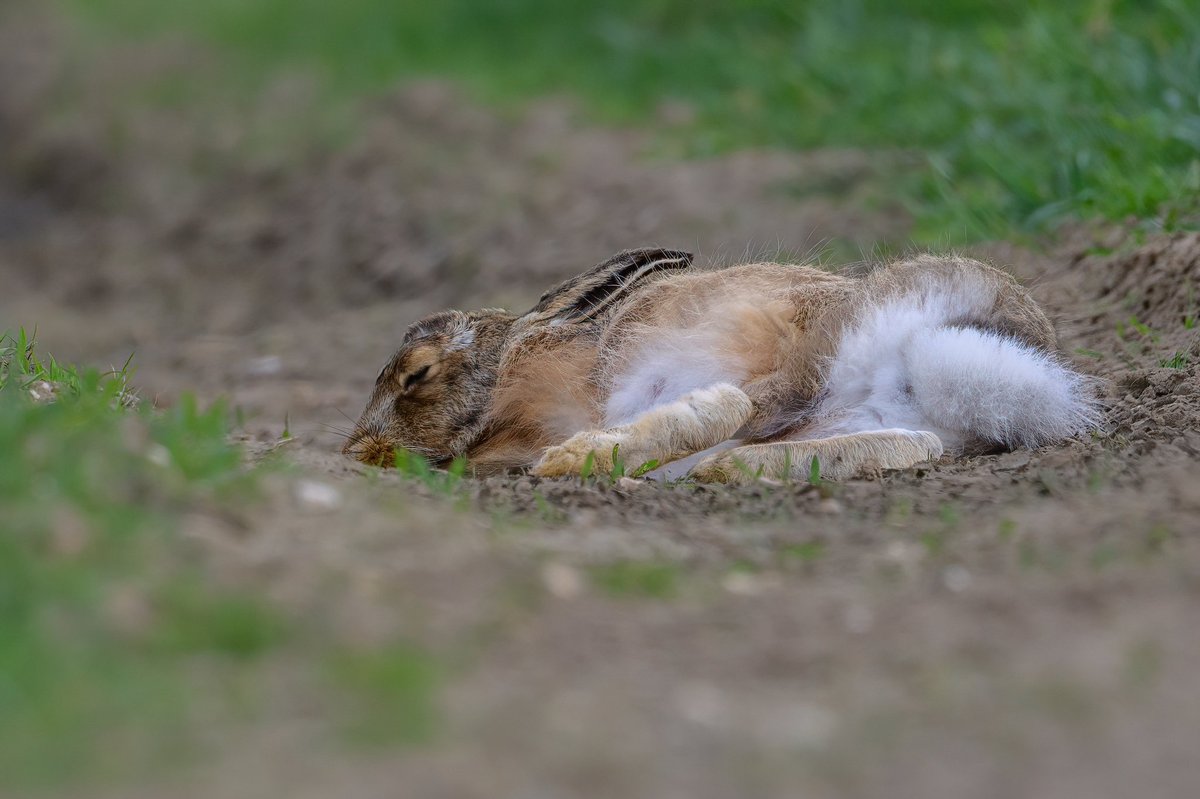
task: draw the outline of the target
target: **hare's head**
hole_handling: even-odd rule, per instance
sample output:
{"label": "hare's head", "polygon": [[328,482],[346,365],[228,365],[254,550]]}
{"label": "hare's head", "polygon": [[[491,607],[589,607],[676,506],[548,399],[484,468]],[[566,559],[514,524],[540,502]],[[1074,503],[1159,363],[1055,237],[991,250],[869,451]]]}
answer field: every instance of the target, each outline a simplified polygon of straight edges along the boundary
{"label": "hare's head", "polygon": [[450,311],[432,315],[410,326],[399,349],[379,375],[370,399],[342,452],[362,462],[385,466],[394,465],[396,449],[404,448],[441,464],[465,453],[484,436],[505,350],[538,331],[553,330],[561,340],[595,329],[610,312],[639,285],[656,275],[689,267],[692,258],[689,253],[654,248],[621,252],[590,270],[546,292],[532,309],[519,318],[499,309],[470,312]]}
{"label": "hare's head", "polygon": [[515,317],[499,310],[486,310],[474,312],[447,311],[430,316],[410,326],[400,347],[380,373],[367,405],[343,449],[343,453],[365,463],[392,467],[399,447],[417,453],[438,464],[462,455],[483,429],[508,331]]}

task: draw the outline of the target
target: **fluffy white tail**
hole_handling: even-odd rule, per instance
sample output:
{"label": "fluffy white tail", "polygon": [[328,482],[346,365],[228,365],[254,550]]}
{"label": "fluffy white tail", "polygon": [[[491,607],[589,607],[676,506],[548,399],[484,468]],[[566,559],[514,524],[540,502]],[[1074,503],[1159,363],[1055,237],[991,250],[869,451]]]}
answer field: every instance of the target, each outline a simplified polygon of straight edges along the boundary
{"label": "fluffy white tail", "polygon": [[845,329],[827,372],[827,391],[805,437],[891,428],[936,432],[948,451],[960,451],[968,446],[1036,447],[1094,430],[1100,420],[1093,381],[1069,369],[1050,354],[1006,335],[981,328],[972,320],[984,317],[996,297],[992,283],[959,273],[952,282],[932,281],[917,290],[868,307]]}
{"label": "fluffy white tail", "polygon": [[903,354],[914,406],[933,432],[946,431],[945,444],[971,440],[1010,448],[1041,446],[1083,433],[1097,426],[1097,413],[1088,381],[1044,353],[1006,336],[973,328],[942,327],[914,336]]}

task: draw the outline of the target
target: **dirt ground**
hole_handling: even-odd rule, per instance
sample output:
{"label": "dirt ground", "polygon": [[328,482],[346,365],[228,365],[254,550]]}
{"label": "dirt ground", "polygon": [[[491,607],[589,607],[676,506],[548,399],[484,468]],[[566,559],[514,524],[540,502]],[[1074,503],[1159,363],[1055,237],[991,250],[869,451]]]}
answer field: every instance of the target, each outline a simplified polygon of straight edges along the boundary
{"label": "dirt ground", "polygon": [[[1108,415],[1100,435],[1045,450],[972,458],[835,485],[731,488],[499,478],[470,482],[457,503],[391,474],[373,477],[337,455],[338,438],[321,427],[357,414],[377,371],[413,318],[448,305],[525,307],[545,288],[620,249],[653,244],[691,249],[704,264],[764,255],[796,259],[834,239],[844,251],[902,244],[910,222],[878,189],[877,177],[902,154],[750,152],[695,162],[656,154],[654,133],[595,129],[557,100],[508,115],[479,108],[443,84],[408,84],[353,110],[345,147],[309,146],[262,133],[294,128],[317,95],[302,78],[277,81],[247,107],[133,102],[147,75],[196,75],[214,57],[173,42],[103,54],[65,50],[55,25],[19,23],[0,30],[0,321],[33,326],[56,357],[105,365],[135,351],[143,395],[165,406],[185,391],[230,398],[246,419],[240,434],[252,459],[279,448],[306,479],[335,490],[329,502],[304,502],[298,477],[278,477],[265,504],[239,518],[194,517],[186,527],[214,574],[232,575],[298,612],[333,618],[346,636],[378,641],[401,633],[455,662],[442,693],[443,730],[434,744],[397,753],[345,748],[318,721],[320,700],[279,689],[236,734],[215,727],[208,757],[178,781],[143,785],[144,796],[682,797],[997,797],[1195,796],[1200,787],[1195,676],[1200,670],[1200,381],[1200,236],[1078,228],[1034,247],[992,243],[974,251],[1022,277],[1057,320],[1064,349],[1106,384]],[[598,567],[646,561],[674,576],[667,596],[620,595],[592,579]],[[277,448],[286,417],[296,439]]]}

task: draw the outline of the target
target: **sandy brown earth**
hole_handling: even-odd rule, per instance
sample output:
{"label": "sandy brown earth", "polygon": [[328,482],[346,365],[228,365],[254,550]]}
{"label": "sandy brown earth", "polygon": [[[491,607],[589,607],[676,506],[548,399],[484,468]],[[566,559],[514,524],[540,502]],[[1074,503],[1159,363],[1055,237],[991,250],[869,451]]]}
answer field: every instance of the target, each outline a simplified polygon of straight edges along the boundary
{"label": "sandy brown earth", "polygon": [[[416,641],[454,664],[439,698],[444,724],[434,744],[398,752],[348,749],[321,723],[320,700],[288,691],[287,669],[252,721],[214,729],[203,765],[141,791],[175,796],[666,797],[998,797],[1195,796],[1199,790],[1200,670],[1200,381],[1200,235],[1080,229],[1034,245],[989,244],[975,252],[1015,271],[1058,320],[1064,349],[1104,383],[1109,410],[1102,433],[1058,447],[962,460],[835,485],[736,488],[502,478],[468,482],[451,500],[393,474],[371,476],[336,455],[338,438],[321,427],[357,413],[377,370],[414,317],[449,304],[525,306],[545,287],[624,247],[656,244],[692,249],[707,264],[760,255],[799,258],[832,239],[842,252],[903,245],[909,221],[877,188],[880,173],[902,156],[853,152],[745,153],[699,162],[657,156],[655,133],[594,129],[557,101],[507,115],[483,110],[441,84],[407,85],[352,111],[342,147],[272,135],[297,126],[318,96],[301,78],[282,79],[241,107],[216,99],[184,107],[133,101],[146,75],[190,75],[213,66],[212,56],[175,43],[97,53],[64,49],[58,27],[22,24],[0,28],[0,326],[31,324],[56,356],[103,364],[136,352],[143,395],[165,406],[184,391],[231,398],[247,420],[239,435],[252,459],[278,449],[306,478],[336,491],[329,510],[304,500],[297,473],[275,478],[266,502],[233,518],[197,516],[186,527],[211,572],[242,581],[297,613],[326,617],[347,639]],[[673,575],[667,596],[613,595],[595,569],[644,561]],[[296,439],[279,447],[285,416]]]}

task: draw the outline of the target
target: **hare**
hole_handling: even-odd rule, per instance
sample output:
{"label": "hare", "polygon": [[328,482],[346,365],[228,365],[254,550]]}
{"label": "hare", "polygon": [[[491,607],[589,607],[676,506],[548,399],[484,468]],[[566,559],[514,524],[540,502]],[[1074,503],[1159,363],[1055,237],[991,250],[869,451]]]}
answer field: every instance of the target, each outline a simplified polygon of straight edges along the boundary
{"label": "hare", "polygon": [[615,455],[631,468],[662,463],[664,474],[725,483],[809,474],[815,458],[822,477],[836,479],[917,465],[943,456],[1045,445],[1086,432],[1099,422],[1092,381],[1066,367],[1057,354],[1055,331],[1042,310],[1012,276],[972,259],[925,255],[879,268],[864,277],[841,276],[809,266],[755,263],[710,270],[693,269],[691,254],[661,248],[625,251],[547,292],[522,316],[498,310],[440,312],[410,326],[398,351],[378,376],[373,393],[343,452],[361,461],[387,466],[401,447],[442,463],[464,456],[477,474],[525,467],[543,478],[578,474],[590,459],[597,470],[611,468]]}

